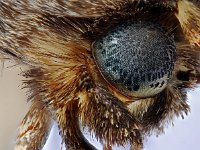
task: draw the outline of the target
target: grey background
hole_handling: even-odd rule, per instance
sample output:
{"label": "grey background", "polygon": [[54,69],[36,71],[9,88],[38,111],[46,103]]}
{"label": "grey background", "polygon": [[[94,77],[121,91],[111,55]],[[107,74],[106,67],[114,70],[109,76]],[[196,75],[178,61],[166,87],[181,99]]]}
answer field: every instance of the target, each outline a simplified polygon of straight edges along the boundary
{"label": "grey background", "polygon": [[[21,81],[23,78],[18,75],[24,67],[16,66],[11,66],[15,64],[13,63],[7,62],[0,76],[0,150],[13,150],[13,145],[14,145],[17,132],[17,128],[26,112],[30,104],[26,104],[26,99],[25,90],[21,90]],[[170,126],[165,130],[165,134],[158,137],[154,136],[148,138],[145,142],[145,150],[199,150],[200,138],[200,90],[199,88],[192,91],[188,94],[189,98],[189,102],[191,106],[191,112],[183,121],[181,118],[175,119],[174,123],[174,127]],[[55,124],[52,130],[49,138],[43,150],[61,150],[61,139],[58,134],[58,130],[56,124]],[[101,145],[91,138],[92,143],[93,141],[98,148],[101,149]],[[121,147],[117,149],[120,150],[127,149],[128,145],[125,149]]]}

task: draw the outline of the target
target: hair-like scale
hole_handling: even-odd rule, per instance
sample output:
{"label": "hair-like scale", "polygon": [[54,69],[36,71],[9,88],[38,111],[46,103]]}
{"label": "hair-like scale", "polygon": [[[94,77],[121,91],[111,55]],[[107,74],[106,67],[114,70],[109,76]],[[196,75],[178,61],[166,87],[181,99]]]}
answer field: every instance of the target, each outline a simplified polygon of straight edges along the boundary
{"label": "hair-like scale", "polygon": [[[0,59],[12,59],[19,63],[27,65],[29,69],[21,74],[27,79],[24,82],[24,86],[29,89],[29,99],[33,104],[21,124],[17,142],[16,149],[36,150],[41,149],[45,142],[52,124],[52,120],[57,121],[63,141],[69,150],[90,150],[97,149],[85,139],[79,127],[80,123],[84,126],[88,127],[90,132],[94,132],[96,138],[107,145],[103,149],[111,149],[113,144],[122,145],[129,143],[132,144],[132,149],[142,149],[142,139],[153,132],[161,133],[165,124],[171,122],[174,116],[183,116],[189,112],[186,93],[190,88],[194,88],[200,81],[200,1],[178,0],[83,0],[23,0],[19,1],[9,0],[0,0]],[[153,97],[141,98],[140,99],[123,95],[113,87],[107,84],[100,73],[92,55],[91,44],[101,35],[106,32],[111,28],[129,19],[134,20],[145,20],[159,23],[170,34],[174,35],[177,51],[177,56],[173,74],[166,87],[163,91]]]}

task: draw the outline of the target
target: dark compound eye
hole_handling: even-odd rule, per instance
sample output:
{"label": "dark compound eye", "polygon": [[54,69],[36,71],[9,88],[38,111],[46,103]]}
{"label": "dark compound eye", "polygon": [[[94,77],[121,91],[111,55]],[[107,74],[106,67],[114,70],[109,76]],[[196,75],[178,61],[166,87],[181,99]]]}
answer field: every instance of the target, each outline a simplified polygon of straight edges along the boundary
{"label": "dark compound eye", "polygon": [[147,97],[152,96],[160,92],[165,88],[170,77],[171,77],[174,66],[176,51],[175,43],[173,37],[167,34],[167,32],[155,23],[144,21],[135,22],[129,21],[125,23],[117,26],[106,34],[94,42],[93,47],[93,54],[95,58],[97,64],[103,76],[108,82],[121,91],[126,94],[130,96],[141,97]]}

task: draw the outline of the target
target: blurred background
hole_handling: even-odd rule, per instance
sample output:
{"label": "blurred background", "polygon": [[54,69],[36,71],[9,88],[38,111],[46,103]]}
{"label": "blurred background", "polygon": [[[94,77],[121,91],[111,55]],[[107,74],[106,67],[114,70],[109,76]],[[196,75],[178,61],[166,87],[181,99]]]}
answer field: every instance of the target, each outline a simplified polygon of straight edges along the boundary
{"label": "blurred background", "polygon": [[[21,89],[22,88],[21,81],[23,78],[19,75],[23,67],[17,66],[13,63],[7,61],[4,66],[0,63],[0,126],[0,150],[13,150],[13,148],[17,134],[17,130],[20,123],[30,105],[26,101],[26,91]],[[191,107],[191,113],[183,120],[180,118],[176,118],[174,121],[174,126],[170,126],[165,129],[165,134],[158,137],[154,136],[149,137],[145,142],[145,150],[199,150],[200,138],[200,87],[188,93],[188,100]],[[50,136],[43,150],[61,150],[61,139],[58,133],[57,125],[55,124],[52,129]],[[101,150],[102,148],[101,144],[97,143],[96,140],[89,136],[86,130],[85,135],[93,142],[98,149]],[[126,148],[114,148],[114,150],[128,149],[128,145]],[[2,71],[1,67],[5,68]],[[63,150],[66,148],[62,147]]]}

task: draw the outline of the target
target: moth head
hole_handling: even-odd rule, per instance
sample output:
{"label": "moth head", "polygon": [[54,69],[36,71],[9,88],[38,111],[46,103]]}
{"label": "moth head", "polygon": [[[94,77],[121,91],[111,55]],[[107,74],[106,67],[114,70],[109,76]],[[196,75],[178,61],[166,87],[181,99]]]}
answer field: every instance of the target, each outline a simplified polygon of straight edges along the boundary
{"label": "moth head", "polygon": [[[199,59],[200,55],[199,49],[200,33],[200,12],[199,5],[194,1],[180,0],[97,0],[56,0],[52,1],[40,1],[36,2],[14,1],[0,1],[1,6],[0,15],[0,35],[0,52],[29,65],[31,69],[24,75],[29,78],[27,85],[32,93],[31,98],[35,97],[38,95],[42,96],[44,103],[58,109],[63,108],[69,102],[76,101],[80,120],[88,126],[100,140],[105,140],[107,143],[123,145],[129,141],[140,143],[141,138],[140,134],[142,123],[143,131],[156,127],[160,129],[163,124],[161,121],[168,117],[170,118],[172,114],[181,115],[188,112],[188,106],[186,103],[185,89],[195,86],[200,80],[200,63]],[[73,106],[69,108],[73,111]]]}

